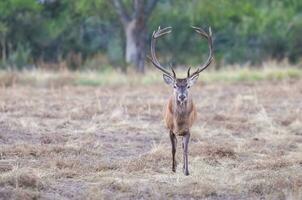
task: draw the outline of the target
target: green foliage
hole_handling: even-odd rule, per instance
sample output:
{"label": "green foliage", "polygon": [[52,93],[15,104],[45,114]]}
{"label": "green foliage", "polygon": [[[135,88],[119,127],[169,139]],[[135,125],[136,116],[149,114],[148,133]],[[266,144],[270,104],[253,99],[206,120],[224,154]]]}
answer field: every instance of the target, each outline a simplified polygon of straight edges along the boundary
{"label": "green foliage", "polygon": [[206,27],[211,26],[214,33],[215,56],[217,61],[222,60],[226,63],[246,62],[259,63],[264,60],[269,58],[282,59],[289,57],[291,61],[295,61],[301,57],[301,40],[299,36],[302,32],[301,15],[301,1],[291,0],[284,1],[278,0],[258,0],[254,1],[242,0],[226,1],[228,0],[204,0],[200,1],[168,1],[165,5],[158,8],[151,24],[152,29],[155,29],[158,24],[168,25],[172,25],[174,29],[173,35],[168,44],[165,44],[166,48],[173,54],[169,56],[175,58],[177,63],[184,62],[194,64],[201,62],[199,56],[201,52],[207,52],[206,48],[199,43],[200,39],[192,35],[188,28],[191,25]]}
{"label": "green foliage", "polygon": [[[158,4],[148,22],[148,43],[152,32],[159,26],[173,26],[173,32],[166,38],[159,41],[158,46],[159,55],[164,63],[195,65],[201,62],[207,57],[207,43],[193,32],[189,27],[192,25],[206,27],[211,26],[213,30],[216,62],[231,63],[242,63],[249,62],[257,64],[267,59],[280,59],[289,58],[291,62],[300,62],[302,53],[302,0],[257,0],[253,1],[245,0],[203,0],[199,1],[159,0]],[[59,62],[68,58],[69,53],[80,54],[84,63],[99,54],[106,55],[111,64],[118,66],[123,65],[123,60],[125,41],[122,35],[122,28],[110,0],[79,0],[75,1],[65,0],[1,0],[0,5],[0,47],[1,51],[0,58],[5,60],[2,55],[6,55],[8,64],[21,68],[37,61],[50,62]],[[131,1],[124,0],[127,9],[130,10]]]}
{"label": "green foliage", "polygon": [[122,64],[123,62],[123,51],[121,47],[122,47],[122,42],[120,38],[121,37],[115,37],[110,40],[109,39],[108,46],[108,57],[111,62],[118,64]]}
{"label": "green foliage", "polygon": [[20,43],[17,47],[17,49],[9,55],[7,63],[8,66],[14,69],[22,69],[22,67],[27,66],[31,66],[29,65],[31,56],[31,50],[28,46],[24,46],[21,44]]}

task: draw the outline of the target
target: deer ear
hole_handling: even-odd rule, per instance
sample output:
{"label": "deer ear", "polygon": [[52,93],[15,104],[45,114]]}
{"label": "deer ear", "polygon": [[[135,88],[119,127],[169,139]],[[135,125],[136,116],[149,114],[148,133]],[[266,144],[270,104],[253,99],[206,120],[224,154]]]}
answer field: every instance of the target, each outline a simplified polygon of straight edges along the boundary
{"label": "deer ear", "polygon": [[164,74],[163,73],[163,78],[166,84],[167,82],[168,85],[172,85],[174,82],[174,78],[171,77],[171,76]]}
{"label": "deer ear", "polygon": [[197,75],[192,75],[194,76],[190,77],[188,83],[190,87],[194,85],[196,82],[199,76],[199,74],[195,74]]}

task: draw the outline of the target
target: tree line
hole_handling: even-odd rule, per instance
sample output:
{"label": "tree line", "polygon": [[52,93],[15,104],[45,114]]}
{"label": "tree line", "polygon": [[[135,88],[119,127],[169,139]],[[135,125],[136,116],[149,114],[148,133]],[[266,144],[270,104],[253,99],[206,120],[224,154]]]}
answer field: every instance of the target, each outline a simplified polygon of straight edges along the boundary
{"label": "tree line", "polygon": [[168,26],[174,27],[172,33],[166,38],[158,42],[158,51],[163,63],[170,63],[178,65],[195,65],[202,62],[207,56],[207,44],[193,32],[190,26],[200,26],[204,28],[211,26],[214,38],[215,58],[217,65],[249,62],[253,64],[258,64],[267,59],[275,59],[280,60],[287,58],[292,62],[299,62],[302,54],[302,0],[193,0],[189,1],[171,0],[80,0],[73,1],[67,0],[1,0],[0,5],[0,67],[17,69],[28,68],[46,63],[51,63],[55,64],[65,62],[70,69],[76,69],[90,65],[97,58],[103,58],[108,61],[108,65],[122,68],[123,71],[128,67],[135,67],[138,72],[144,72],[145,60],[149,47],[151,34],[159,25],[163,27]]}

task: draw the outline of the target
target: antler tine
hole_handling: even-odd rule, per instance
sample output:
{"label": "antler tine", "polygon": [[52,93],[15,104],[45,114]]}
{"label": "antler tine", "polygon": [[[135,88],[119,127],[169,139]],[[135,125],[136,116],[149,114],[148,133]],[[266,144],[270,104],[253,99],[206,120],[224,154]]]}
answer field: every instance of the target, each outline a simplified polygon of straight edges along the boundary
{"label": "antler tine", "polygon": [[191,77],[190,76],[190,71],[191,67],[189,67],[187,71],[187,78]]}
{"label": "antler tine", "polygon": [[171,66],[172,74],[173,72],[173,77],[176,78],[176,74],[173,68]]}
{"label": "antler tine", "polygon": [[157,31],[154,31],[152,37],[156,39],[159,37],[160,37],[169,33],[172,31],[172,27],[168,27],[161,29],[160,26],[159,26]]}
{"label": "antler tine", "polygon": [[208,67],[211,63],[213,59],[213,49],[212,34],[211,27],[209,27],[209,33],[208,33],[201,28],[199,27],[192,26],[193,29],[199,34],[204,37],[208,40],[209,54],[207,61],[200,67],[190,76],[192,76],[199,73]]}
{"label": "antler tine", "polygon": [[172,28],[171,27],[167,27],[162,29],[159,27],[158,26],[158,30],[153,32],[152,36],[151,45],[151,58],[149,57],[147,57],[152,63],[154,66],[166,74],[172,77],[172,75],[175,79],[176,76],[174,71],[171,67],[173,74],[173,75],[163,67],[159,62],[156,56],[155,49],[156,39],[160,37],[170,33],[172,30]]}

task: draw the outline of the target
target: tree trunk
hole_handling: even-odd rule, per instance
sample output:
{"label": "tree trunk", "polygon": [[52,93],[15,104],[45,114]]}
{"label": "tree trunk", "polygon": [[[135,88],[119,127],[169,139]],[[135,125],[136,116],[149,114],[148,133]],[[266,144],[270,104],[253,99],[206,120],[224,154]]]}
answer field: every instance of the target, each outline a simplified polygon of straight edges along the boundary
{"label": "tree trunk", "polygon": [[1,42],[2,44],[2,60],[4,64],[6,61],[6,46],[5,35],[4,35]]}
{"label": "tree trunk", "polygon": [[146,42],[146,28],[145,21],[142,20],[138,21],[137,19],[133,19],[128,23],[124,26],[126,38],[126,53],[125,51],[126,57],[126,61],[127,63],[135,66],[137,71],[141,73],[144,73],[144,68],[146,52],[145,46]]}
{"label": "tree trunk", "polygon": [[120,20],[123,25],[126,41],[126,49],[125,54],[127,64],[135,65],[137,71],[144,74],[144,68],[146,53],[146,42],[147,32],[146,23],[150,14],[154,8],[158,1],[159,0],[150,0],[146,1],[140,0],[133,0],[132,6],[133,8],[131,16],[127,10],[125,5],[123,4],[121,0],[112,0],[113,5],[115,8]]}

